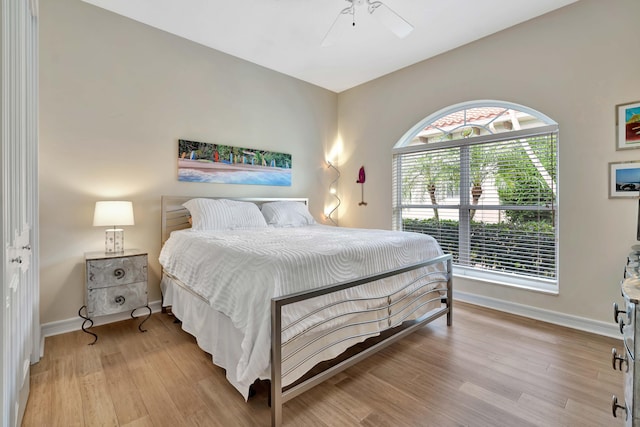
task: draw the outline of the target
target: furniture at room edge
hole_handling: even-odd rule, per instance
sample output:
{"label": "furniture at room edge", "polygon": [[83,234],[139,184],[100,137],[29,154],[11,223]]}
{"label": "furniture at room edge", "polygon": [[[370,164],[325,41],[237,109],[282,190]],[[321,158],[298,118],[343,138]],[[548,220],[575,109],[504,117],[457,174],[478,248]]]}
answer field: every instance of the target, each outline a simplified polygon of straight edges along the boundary
{"label": "furniture at room edge", "polygon": [[637,351],[640,347],[638,332],[640,316],[637,305],[640,301],[640,246],[635,245],[628,256],[624,272],[624,278],[620,284],[624,305],[622,310],[617,303],[613,303],[614,320],[618,325],[623,338],[623,348],[620,353],[616,348],[612,348],[612,369],[624,372],[624,401],[620,402],[615,394],[612,398],[612,416],[618,418],[624,411],[625,426],[640,426],[640,409],[636,397],[640,396],[640,380],[638,376],[640,367],[640,363],[637,364]]}
{"label": "furniture at room edge", "polygon": [[[136,249],[130,249],[118,254],[107,254],[102,251],[85,253],[86,293],[85,304],[80,308],[78,315],[83,319],[82,330],[94,337],[94,341],[89,344],[94,344],[98,338],[97,334],[88,330],[94,325],[92,318],[129,311],[132,319],[137,309],[146,308],[148,313],[138,326],[139,332],[147,332],[142,327],[151,315],[152,311],[148,304],[148,286],[147,273],[148,267],[147,252]],[[81,314],[84,308],[86,315]],[[89,322],[89,328],[85,327]]]}

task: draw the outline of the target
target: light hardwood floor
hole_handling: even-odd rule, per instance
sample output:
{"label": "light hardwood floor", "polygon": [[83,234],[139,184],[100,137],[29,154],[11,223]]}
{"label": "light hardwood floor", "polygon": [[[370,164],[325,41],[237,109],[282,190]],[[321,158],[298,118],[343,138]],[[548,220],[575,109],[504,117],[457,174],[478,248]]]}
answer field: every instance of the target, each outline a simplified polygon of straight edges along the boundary
{"label": "light hardwood floor", "polygon": [[[286,426],[561,426],[623,426],[622,420],[612,418],[610,406],[612,393],[622,397],[623,374],[611,368],[611,347],[622,351],[622,341],[568,329],[457,302],[452,327],[442,318],[284,405],[284,422]],[[257,395],[246,402],[225,380],[223,370],[213,365],[209,355],[200,350],[191,336],[186,333],[167,314],[154,314],[146,324],[148,332],[138,333],[136,319],[93,328],[100,336],[95,346],[86,345],[92,337],[80,331],[46,338],[44,358],[31,368],[31,391],[22,426],[268,426],[270,421],[266,385],[259,386]]]}

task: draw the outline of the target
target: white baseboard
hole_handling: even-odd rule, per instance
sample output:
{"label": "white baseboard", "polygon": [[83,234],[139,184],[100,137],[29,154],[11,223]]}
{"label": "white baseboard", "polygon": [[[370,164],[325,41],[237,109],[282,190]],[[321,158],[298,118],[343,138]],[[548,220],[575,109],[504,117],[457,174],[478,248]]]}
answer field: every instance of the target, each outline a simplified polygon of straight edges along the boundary
{"label": "white baseboard", "polygon": [[454,290],[454,320],[455,318],[455,302],[456,300],[497,310],[554,324],[614,338],[621,338],[619,327],[613,321],[609,322],[604,322],[542,309],[511,302]]}
{"label": "white baseboard", "polygon": [[[570,315],[488,297],[458,291],[454,290],[454,301],[460,301],[493,309],[554,324],[584,331],[614,338],[620,338],[620,333],[617,325],[612,322],[604,322]],[[80,330],[83,320],[78,317],[60,321],[47,323],[42,325],[42,338],[41,353],[44,354],[44,337]],[[104,316],[93,319],[96,326],[123,320],[130,318],[129,313],[125,312],[112,315]],[[161,311],[161,300],[149,303],[150,307],[154,313]],[[145,315],[141,310],[140,315]]]}
{"label": "white baseboard", "polygon": [[[44,354],[44,337],[52,336],[74,331],[81,330],[83,319],[79,317],[74,317],[74,318],[42,324],[41,327],[42,340],[41,353]],[[92,319],[94,322],[93,326],[97,326],[109,323],[130,319],[131,317],[129,311],[115,314],[102,316]],[[148,303],[153,313],[161,311],[161,301],[159,300]],[[139,310],[134,314],[138,317],[146,315],[147,311],[145,310]]]}

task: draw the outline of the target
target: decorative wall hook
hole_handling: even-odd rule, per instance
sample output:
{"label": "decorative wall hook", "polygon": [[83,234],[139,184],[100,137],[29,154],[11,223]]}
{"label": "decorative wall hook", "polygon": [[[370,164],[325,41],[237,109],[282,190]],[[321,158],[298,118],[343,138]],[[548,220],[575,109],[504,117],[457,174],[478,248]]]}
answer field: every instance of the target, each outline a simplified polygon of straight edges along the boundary
{"label": "decorative wall hook", "polygon": [[362,206],[366,206],[367,204],[364,200],[364,193],[363,195],[364,189],[364,184],[366,179],[364,166],[362,166],[359,171],[358,180],[355,182],[362,185],[361,188],[361,202],[357,205]]}

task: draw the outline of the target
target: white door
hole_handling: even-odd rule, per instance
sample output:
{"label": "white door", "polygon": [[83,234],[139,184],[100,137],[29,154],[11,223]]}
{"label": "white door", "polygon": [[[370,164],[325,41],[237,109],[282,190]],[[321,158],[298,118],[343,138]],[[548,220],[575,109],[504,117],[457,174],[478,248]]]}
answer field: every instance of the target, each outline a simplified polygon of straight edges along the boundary
{"label": "white door", "polygon": [[2,397],[0,426],[19,426],[28,400],[30,364],[38,361],[40,356],[39,283],[37,250],[38,246],[38,231],[37,102],[37,71],[37,0],[0,0],[0,61],[2,102],[0,108],[1,171],[0,175],[1,215],[1,243],[2,309],[0,329]]}

